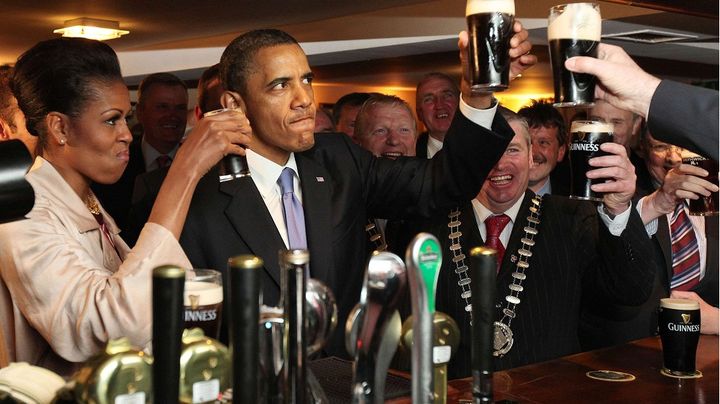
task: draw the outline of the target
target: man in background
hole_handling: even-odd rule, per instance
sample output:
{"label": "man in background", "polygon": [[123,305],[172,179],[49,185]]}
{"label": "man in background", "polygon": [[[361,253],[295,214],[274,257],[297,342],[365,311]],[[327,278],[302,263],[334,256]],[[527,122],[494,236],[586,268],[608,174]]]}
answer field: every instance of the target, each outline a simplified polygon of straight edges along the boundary
{"label": "man in background", "polygon": [[370,97],[370,93],[364,93],[354,92],[343,96],[337,100],[333,107],[333,119],[336,131],[344,133],[354,140],[354,129],[356,117],[363,103]]}
{"label": "man in background", "polygon": [[416,114],[427,130],[418,136],[416,151],[416,155],[420,157],[432,158],[442,147],[448,129],[458,107],[460,92],[456,83],[447,75],[437,72],[433,72],[425,75],[418,84],[416,90]]}
{"label": "man in background", "polygon": [[613,142],[623,145],[627,149],[628,156],[635,167],[636,171],[636,175],[639,183],[646,183],[650,181],[650,176],[647,170],[645,163],[642,158],[635,150],[632,146],[638,142],[642,121],[640,116],[630,111],[617,108],[608,102],[597,98],[594,105],[588,112],[588,119],[595,120],[612,124],[614,128],[613,137]]}
{"label": "man in background", "polygon": [[326,110],[319,106],[316,107],[315,124],[315,133],[320,133],[335,132],[335,128],[332,119]]}
{"label": "man in background", "polygon": [[354,130],[354,137],[361,146],[375,155],[393,159],[404,156],[415,156],[415,144],[417,136],[417,130],[416,121],[408,104],[403,100],[395,96],[376,94],[370,97],[363,105],[359,111],[356,120]]}
{"label": "man in background", "polygon": [[533,100],[532,105],[519,109],[518,114],[527,121],[532,142],[533,164],[530,168],[529,187],[535,193],[540,195],[551,194],[568,196],[569,192],[570,177],[568,164],[562,164],[567,151],[567,131],[563,117],[551,104]]}

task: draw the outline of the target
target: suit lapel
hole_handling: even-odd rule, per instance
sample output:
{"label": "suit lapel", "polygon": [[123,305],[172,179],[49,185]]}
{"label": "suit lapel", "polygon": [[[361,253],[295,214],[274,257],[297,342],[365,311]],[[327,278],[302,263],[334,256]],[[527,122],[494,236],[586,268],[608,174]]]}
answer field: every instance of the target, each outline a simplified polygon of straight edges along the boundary
{"label": "suit lapel", "polygon": [[[515,264],[519,258],[517,255],[517,250],[522,245],[520,241],[524,234],[524,229],[526,222],[532,197],[530,191],[526,191],[522,204],[514,221],[512,230],[505,253],[498,278],[503,278],[509,276],[515,269]],[[542,217],[540,219],[542,222]]]}
{"label": "suit lapel", "polygon": [[668,281],[672,279],[673,274],[672,263],[672,255],[670,229],[666,214],[658,218],[658,228],[656,233],[656,237],[663,255],[665,263],[665,269]]}
{"label": "suit lapel", "polygon": [[264,268],[279,287],[280,283],[280,274],[278,260],[278,251],[286,247],[258,190],[250,177],[244,177],[231,181],[220,183],[220,191],[230,196],[231,200],[225,210],[225,214],[231,224],[250,250],[253,255],[264,258]]}
{"label": "suit lapel", "polygon": [[311,277],[324,280],[330,280],[334,266],[332,246],[332,228],[331,224],[332,210],[330,191],[330,182],[331,178],[328,172],[312,160],[302,154],[295,155],[301,181],[303,210],[305,218],[306,233],[309,249],[311,254],[310,259]]}

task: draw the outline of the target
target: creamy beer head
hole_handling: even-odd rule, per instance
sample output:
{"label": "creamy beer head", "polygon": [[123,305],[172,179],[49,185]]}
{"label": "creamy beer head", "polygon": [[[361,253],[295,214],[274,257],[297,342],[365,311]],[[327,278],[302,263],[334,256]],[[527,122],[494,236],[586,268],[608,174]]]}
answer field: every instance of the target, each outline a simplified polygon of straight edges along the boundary
{"label": "creamy beer head", "polygon": [[493,13],[497,12],[506,14],[515,15],[515,7],[514,0],[468,0],[466,6],[466,16],[483,13]]}
{"label": "creamy beer head", "polygon": [[184,300],[184,306],[188,307],[199,306],[205,306],[222,303],[223,299],[223,293],[222,286],[214,283],[193,281],[186,281],[185,285]]}
{"label": "creamy beer head", "polygon": [[559,39],[570,39],[581,40],[600,41],[601,33],[601,17],[599,7],[596,3],[570,3],[572,4],[559,5],[551,8],[548,26],[548,40]]}
{"label": "creamy beer head", "polygon": [[663,298],[660,303],[661,307],[670,309],[679,310],[699,310],[700,307],[698,302],[693,300],[688,299],[668,298]]}
{"label": "creamy beer head", "polygon": [[615,126],[611,123],[607,123],[598,121],[573,121],[571,125],[571,133],[576,133],[580,132],[591,133],[593,132],[598,133],[608,133],[612,134]]}

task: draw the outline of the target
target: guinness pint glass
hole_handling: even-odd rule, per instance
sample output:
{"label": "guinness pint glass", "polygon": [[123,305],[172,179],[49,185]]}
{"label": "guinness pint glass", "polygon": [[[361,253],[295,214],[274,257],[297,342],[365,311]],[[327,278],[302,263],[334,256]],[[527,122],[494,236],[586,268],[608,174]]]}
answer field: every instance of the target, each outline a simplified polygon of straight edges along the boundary
{"label": "guinness pint glass", "polygon": [[[682,160],[683,164],[688,164],[705,169],[709,174],[704,179],[718,186],[718,173],[719,169],[717,161],[698,155],[687,150],[683,150],[682,155]],[[719,211],[719,206],[718,202],[719,196],[719,192],[713,192],[707,197],[701,195],[697,200],[689,199],[689,211],[691,215],[702,216],[707,216],[718,215]]]}
{"label": "guinness pint glass", "polygon": [[513,26],[515,10],[514,0],[468,0],[466,7],[466,17],[468,29],[469,41],[468,45],[470,82],[472,91],[485,92],[503,91],[509,86],[510,59],[509,54],[510,40],[513,35]]}
{"label": "guinness pint glass", "polygon": [[595,76],[588,74],[573,73],[567,70],[564,65],[566,60],[575,56],[586,56],[597,57],[597,50],[601,34],[601,17],[598,3],[572,3],[554,6],[550,10],[548,24],[548,40],[553,77],[555,101],[555,107],[584,106],[593,105],[595,86]]}
{"label": "guinness pint glass", "polygon": [[201,328],[206,336],[217,339],[219,335],[223,297],[223,291],[221,273],[215,270],[205,269],[195,269],[195,277],[189,277],[185,284],[184,299],[184,311],[185,329],[191,329],[197,327]]}
{"label": "guinness pint glass", "polygon": [[663,350],[663,360],[664,366],[663,371],[673,376],[693,376],[696,370],[695,366],[696,352],[700,334],[700,310],[698,302],[687,299],[661,298],[659,313],[659,328]]}
{"label": "guinness pint glass", "polygon": [[604,179],[591,179],[587,178],[586,173],[595,168],[590,166],[588,162],[591,158],[606,155],[608,154],[600,150],[600,144],[607,142],[611,142],[614,128],[612,124],[598,121],[573,121],[571,125],[571,141],[569,149],[569,153],[571,168],[571,183],[570,198],[575,199],[598,201],[602,201],[602,195],[591,190],[591,185],[605,182]]}

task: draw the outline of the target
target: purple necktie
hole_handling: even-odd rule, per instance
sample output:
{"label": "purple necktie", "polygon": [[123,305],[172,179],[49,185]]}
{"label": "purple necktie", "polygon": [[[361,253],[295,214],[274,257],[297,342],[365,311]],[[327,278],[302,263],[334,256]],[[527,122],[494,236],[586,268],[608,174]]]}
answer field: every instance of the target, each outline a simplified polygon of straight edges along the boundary
{"label": "purple necktie", "polygon": [[293,181],[294,179],[294,172],[292,168],[287,167],[283,169],[278,181],[282,192],[283,210],[284,217],[287,230],[289,249],[307,249],[307,244],[303,208],[294,193]]}

